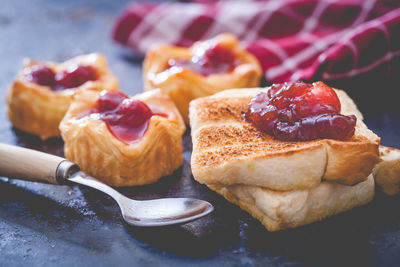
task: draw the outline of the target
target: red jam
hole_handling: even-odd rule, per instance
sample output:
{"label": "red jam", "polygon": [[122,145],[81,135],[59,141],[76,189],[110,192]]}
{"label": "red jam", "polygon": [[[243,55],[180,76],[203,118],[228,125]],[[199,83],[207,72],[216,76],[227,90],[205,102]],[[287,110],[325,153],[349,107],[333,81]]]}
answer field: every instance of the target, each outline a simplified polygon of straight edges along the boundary
{"label": "red jam", "polygon": [[88,81],[92,81],[97,79],[97,75],[94,69],[90,66],[83,66],[75,65],[63,72],[59,73],[58,72],[55,76],[56,88],[64,89],[77,87],[83,84]]}
{"label": "red jam", "polygon": [[94,69],[90,66],[84,66],[74,65],[70,68],[60,73],[55,73],[49,67],[37,65],[32,67],[27,75],[27,79],[32,82],[36,83],[40,85],[47,86],[51,87],[54,91],[62,90],[70,88],[78,87],[88,81],[97,80],[97,75]]}
{"label": "red jam", "polygon": [[202,75],[207,76],[213,74],[225,73],[233,70],[239,63],[239,61],[233,52],[229,49],[221,45],[216,45],[204,51],[204,53],[200,55],[193,56],[190,60],[180,59],[170,59],[168,62],[168,68],[175,67],[179,67],[189,69],[194,71]]}
{"label": "red jam", "polygon": [[31,68],[27,76],[27,79],[32,82],[41,85],[48,86],[52,87],[55,83],[54,77],[54,73],[51,69],[44,66],[40,66],[36,65]]}
{"label": "red jam", "polygon": [[340,102],[334,90],[322,82],[317,82],[309,84],[302,82],[296,82],[292,83],[278,84],[272,86],[270,90],[266,93],[262,92],[258,94],[251,100],[248,110],[244,115],[245,119],[249,121],[256,127],[280,140],[291,141],[304,141],[325,138],[343,140],[351,138],[354,134],[356,122],[356,118],[354,115],[346,116],[340,114],[341,106]]}
{"label": "red jam", "polygon": [[143,137],[148,127],[151,117],[157,115],[167,117],[167,115],[159,112],[155,113],[142,101],[130,98],[122,92],[114,91],[102,91],[98,100],[97,105],[90,113],[95,113],[97,118],[105,122],[109,130],[116,138],[125,143],[128,144]]}

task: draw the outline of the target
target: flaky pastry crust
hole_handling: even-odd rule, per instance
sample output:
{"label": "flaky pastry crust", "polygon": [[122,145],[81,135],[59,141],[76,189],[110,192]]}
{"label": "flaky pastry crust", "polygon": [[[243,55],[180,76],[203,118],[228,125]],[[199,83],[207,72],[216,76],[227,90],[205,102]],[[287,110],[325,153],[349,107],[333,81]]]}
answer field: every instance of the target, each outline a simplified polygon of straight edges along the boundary
{"label": "flaky pastry crust", "polygon": [[[6,94],[7,112],[9,118],[14,127],[29,133],[37,135],[43,140],[53,137],[60,137],[59,125],[67,110],[75,94],[81,91],[88,90],[93,90],[100,91],[105,89],[110,90],[118,90],[118,81],[108,68],[106,60],[101,54],[89,54],[79,56],[64,62],[60,64],[52,62],[48,62],[42,63],[27,59],[23,61],[23,66],[19,72],[14,82],[10,85]],[[76,88],[71,88],[59,91],[53,91],[47,86],[43,86],[26,80],[24,73],[31,67],[39,64],[44,65],[56,72],[63,71],[73,64],[77,64],[86,66],[88,65],[93,67],[97,73],[98,79],[94,81],[89,81]]]}
{"label": "flaky pastry crust", "polygon": [[98,98],[97,92],[91,91],[80,92],[75,98],[60,125],[61,134],[65,143],[64,152],[67,159],[76,163],[86,173],[112,186],[128,186],[148,184],[156,181],[160,178],[171,174],[183,163],[182,150],[182,136],[185,130],[185,125],[181,116],[170,98],[159,90],[154,90],[134,96],[134,98],[141,100],[151,107],[156,107],[161,112],[168,115],[168,117],[152,116],[145,134],[141,139],[136,142],[126,144],[117,139],[108,129],[104,122],[87,116],[82,117],[78,115],[93,108]]}
{"label": "flaky pastry crust", "polygon": [[[262,73],[261,65],[256,58],[241,47],[237,38],[231,34],[221,34],[212,39],[200,42],[196,42],[192,47],[188,48],[164,45],[159,45],[152,48],[146,55],[143,66],[144,76],[145,90],[150,90],[156,88],[160,88],[169,95],[176,105],[181,113],[186,123],[188,123],[188,107],[191,100],[201,97],[210,95],[226,89],[235,88],[255,87],[259,85]],[[214,74],[207,76],[203,76],[189,69],[177,70],[173,68],[165,70],[169,59],[190,59],[196,52],[217,44],[220,44],[229,49],[237,56],[241,63],[231,71],[226,73]]]}

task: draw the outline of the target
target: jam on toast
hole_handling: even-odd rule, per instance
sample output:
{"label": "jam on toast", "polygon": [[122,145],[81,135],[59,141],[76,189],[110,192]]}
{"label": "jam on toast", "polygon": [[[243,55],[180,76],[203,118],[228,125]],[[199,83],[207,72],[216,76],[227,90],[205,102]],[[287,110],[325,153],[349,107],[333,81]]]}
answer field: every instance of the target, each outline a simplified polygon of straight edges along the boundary
{"label": "jam on toast", "polygon": [[268,230],[275,231],[307,224],[337,213],[342,212],[367,203],[372,200],[374,193],[374,180],[371,174],[373,168],[380,160],[378,151],[380,138],[367,128],[357,107],[344,91],[335,90],[341,103],[341,115],[355,115],[357,119],[354,135],[349,140],[320,139],[300,142],[278,140],[264,132],[260,131],[243,118],[242,114],[246,111],[250,101],[257,94],[268,89],[254,88],[252,89],[235,89],[223,91],[212,96],[196,99],[190,103],[189,112],[193,146],[191,165],[194,178],[247,211],[263,223]]}

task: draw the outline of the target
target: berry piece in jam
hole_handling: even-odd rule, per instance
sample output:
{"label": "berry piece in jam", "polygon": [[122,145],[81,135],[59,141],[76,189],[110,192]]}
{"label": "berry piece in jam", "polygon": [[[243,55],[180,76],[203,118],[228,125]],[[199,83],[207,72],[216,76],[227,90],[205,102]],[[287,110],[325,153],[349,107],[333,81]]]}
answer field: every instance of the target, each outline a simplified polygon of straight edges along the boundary
{"label": "berry piece in jam", "polygon": [[340,102],[334,90],[320,81],[312,84],[308,84],[303,82],[295,82],[289,83],[273,85],[267,93],[262,92],[256,95],[251,101],[248,109],[244,116],[246,120],[250,121],[254,126],[280,140],[293,141],[302,141],[327,138],[342,140],[349,139],[354,134],[356,122],[356,118],[354,115],[346,116],[340,114],[341,107]]}
{"label": "berry piece in jam", "polygon": [[136,127],[147,123],[153,114],[151,110],[144,102],[134,99],[130,98],[123,100],[117,110],[116,114],[120,115],[120,118],[118,120],[119,124],[128,126],[129,127]]}
{"label": "berry piece in jam", "polygon": [[65,89],[77,87],[83,84],[88,81],[96,80],[97,76],[96,72],[93,67],[89,66],[83,66],[75,65],[63,72],[58,73],[54,73],[51,69],[45,66],[37,65],[32,66],[26,74],[26,79],[34,83],[45,86],[49,86],[54,91],[64,90]]}
{"label": "berry piece in jam", "polygon": [[55,73],[49,68],[44,66],[36,65],[32,67],[31,67],[29,71],[26,76],[29,81],[40,85],[47,86],[53,86],[55,83]]}
{"label": "berry piece in jam", "polygon": [[168,68],[175,67],[173,66],[189,69],[194,71],[204,76],[207,76],[213,74],[225,73],[233,70],[239,63],[239,61],[233,52],[229,49],[221,45],[216,45],[212,47],[205,50],[203,54],[193,56],[190,60],[174,59],[170,59],[168,62]]}
{"label": "berry piece in jam", "polygon": [[97,108],[99,112],[103,112],[110,111],[118,107],[124,99],[125,99],[129,97],[125,94],[121,92],[117,91],[107,91],[103,90],[100,94],[97,104]]}
{"label": "berry piece in jam", "polygon": [[95,70],[90,66],[83,66],[75,65],[63,72],[59,73],[57,73],[55,77],[56,85],[53,90],[57,90],[77,87],[83,84],[88,81],[96,80],[97,76]]}
{"label": "berry piece in jam", "polygon": [[102,91],[100,95],[95,108],[90,113],[96,113],[95,117],[105,122],[109,130],[116,138],[125,143],[128,144],[143,137],[148,127],[151,117],[155,115],[167,117],[167,114],[157,113],[158,114],[153,113],[149,106],[142,101],[130,98],[121,92],[111,91]]}

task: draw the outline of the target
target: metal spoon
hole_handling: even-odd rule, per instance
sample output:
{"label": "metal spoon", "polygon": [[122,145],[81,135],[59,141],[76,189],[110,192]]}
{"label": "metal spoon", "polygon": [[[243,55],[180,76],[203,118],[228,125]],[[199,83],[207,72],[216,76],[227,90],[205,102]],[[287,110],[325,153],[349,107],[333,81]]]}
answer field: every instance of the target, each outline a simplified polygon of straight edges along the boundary
{"label": "metal spoon", "polygon": [[104,192],[116,200],[121,210],[122,215],[124,219],[128,224],[136,226],[161,226],[185,223],[197,219],[206,215],[213,211],[213,206],[209,203],[202,200],[187,198],[166,198],[150,200],[135,200],[125,197],[117,191],[92,177],[87,175],[81,171],[77,165],[63,158],[37,151],[20,147],[8,145],[0,143],[0,176],[56,184],[66,184],[68,181],[88,186]]}

